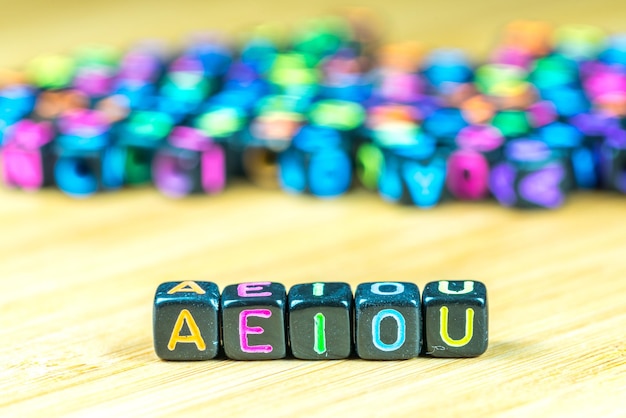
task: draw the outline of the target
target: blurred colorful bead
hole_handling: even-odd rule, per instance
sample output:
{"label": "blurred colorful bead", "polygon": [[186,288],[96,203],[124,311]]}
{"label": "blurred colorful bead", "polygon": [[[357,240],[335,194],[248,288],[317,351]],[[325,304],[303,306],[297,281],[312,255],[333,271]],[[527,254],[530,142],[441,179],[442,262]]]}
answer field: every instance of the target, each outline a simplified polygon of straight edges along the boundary
{"label": "blurred colorful bead", "polygon": [[244,149],[242,159],[244,175],[250,182],[259,187],[267,189],[275,189],[279,188],[278,171],[278,153],[274,150],[261,147],[251,146]]}
{"label": "blurred colorful bead", "polygon": [[527,108],[527,113],[529,122],[533,128],[538,128],[546,125],[555,121],[558,115],[557,116],[555,105],[548,101],[540,101],[534,103]]}
{"label": "blurred colorful bead", "polygon": [[484,155],[489,162],[494,162],[502,157],[501,152],[501,148],[504,143],[505,139],[499,130],[489,125],[471,125],[462,129],[458,134],[455,141],[458,148],[465,150],[469,150],[478,152]]}
{"label": "blurred colorful bead", "polygon": [[584,144],[583,141],[584,137],[582,133],[572,125],[560,122],[555,122],[540,128],[537,132],[537,136],[552,149],[561,151],[566,159],[566,166],[568,174],[565,188],[594,188],[598,183],[597,168],[593,148]]}
{"label": "blurred colorful bead", "polygon": [[601,61],[608,64],[613,65],[618,65],[622,67],[626,67],[626,34],[619,34],[613,36],[609,38],[608,42],[608,46],[603,50],[600,56]]}
{"label": "blurred colorful bead", "polygon": [[121,124],[117,133],[117,144],[125,149],[124,175],[125,183],[131,185],[137,185],[144,184],[150,181],[152,177],[152,164],[156,150],[161,147],[174,126],[174,122],[170,116],[164,113],[151,111],[140,111],[132,113],[125,123]]}
{"label": "blurred colorful bead", "polygon": [[214,194],[223,190],[226,184],[226,157],[223,149],[200,131],[194,128],[179,126],[174,129],[168,139],[168,146],[159,150],[154,158],[152,168],[153,180],[156,188],[166,196],[174,198],[179,198],[191,194],[203,193]]}
{"label": "blurred colorful bead", "polygon": [[378,187],[379,180],[384,160],[383,154],[379,147],[371,143],[363,143],[358,148],[355,156],[356,174],[362,185],[369,190],[376,190]]}
{"label": "blurred colorful bead", "polygon": [[69,111],[89,108],[89,99],[84,93],[74,89],[68,89],[66,90],[49,90],[41,92],[37,97],[33,114],[38,118],[52,120],[57,118]]}
{"label": "blurred colorful bead", "polygon": [[[9,126],[27,116],[34,108],[36,100],[36,95],[34,90],[32,87],[24,85],[10,85],[1,89],[0,90],[0,122],[5,126]],[[0,132],[0,143],[2,143],[2,135]]]}
{"label": "blurred colorful bead", "polygon": [[576,60],[588,60],[595,59],[605,47],[607,41],[605,32],[601,29],[595,26],[587,25],[564,25],[556,29],[555,34],[555,48],[557,52],[569,58]]}
{"label": "blurred colorful bead", "polygon": [[548,23],[540,21],[517,20],[507,24],[504,34],[502,43],[506,46],[513,47],[530,55],[535,57],[545,55],[549,53],[551,49],[552,27]]}
{"label": "blurred colorful bead", "polygon": [[449,191],[456,198],[462,200],[477,200],[485,198],[488,194],[489,172],[489,165],[485,156],[478,152],[471,150],[462,150],[453,151],[448,158],[447,164],[448,168],[447,179],[446,183]]}
{"label": "blurred colorful bead", "polygon": [[505,138],[510,139],[518,138],[526,136],[531,130],[530,122],[528,116],[525,112],[518,110],[506,110],[497,113],[491,121],[492,126],[498,129]]}
{"label": "blurred colorful bead", "polygon": [[440,156],[426,157],[420,149],[414,155],[410,148],[401,150],[388,150],[384,152],[384,162],[378,185],[380,195],[388,201],[413,205],[423,208],[433,207],[442,200],[446,178],[446,159]]}
{"label": "blurred colorful bead", "polygon": [[26,72],[30,81],[37,87],[47,89],[59,89],[69,86],[74,75],[75,67],[75,63],[73,59],[65,55],[55,54],[42,55],[31,60],[27,65]]}
{"label": "blurred colorful bead", "polygon": [[589,102],[582,90],[577,88],[561,87],[546,89],[541,92],[541,98],[553,104],[558,115],[564,117],[571,117],[588,111],[590,107]]}
{"label": "blurred colorful bead", "polygon": [[66,194],[76,197],[86,197],[98,191],[116,189],[123,186],[125,153],[123,149],[111,144],[110,128],[105,115],[93,110],[74,110],[63,115],[59,122],[60,135],[57,139],[58,155],[54,170],[54,175],[57,187]]}
{"label": "blurred colorful bead", "polygon": [[506,144],[506,160],[498,164],[492,169],[489,182],[491,192],[502,205],[523,208],[557,208],[565,202],[566,190],[565,185],[567,173],[561,158],[547,147],[545,143],[536,140],[518,139]]}
{"label": "blurred colorful bead", "polygon": [[319,126],[326,127],[342,131],[351,131],[361,126],[365,118],[365,111],[361,105],[353,102],[337,100],[321,100],[312,104],[309,111],[309,119],[312,124]]}
{"label": "blurred colorful bead", "polygon": [[52,150],[53,128],[49,122],[37,122],[25,119],[16,123],[7,130],[4,147],[0,150],[2,161],[4,183],[8,186],[31,191],[53,184],[52,170],[54,163],[54,156]]}
{"label": "blurred colorful bead", "polygon": [[453,142],[456,137],[461,130],[468,125],[467,121],[464,118],[461,110],[454,108],[443,108],[436,110],[425,119],[423,125],[423,129],[431,135],[441,141],[449,143]]}
{"label": "blurred colorful bead", "polygon": [[466,54],[464,51],[452,49],[440,49],[432,52],[425,60],[423,74],[430,84],[437,90],[442,91],[446,91],[447,85],[465,83],[471,80],[473,76],[473,70]]}
{"label": "blurred colorful bead", "polygon": [[281,187],[290,193],[302,193],[307,192],[319,197],[335,197],[344,193],[349,189],[352,179],[352,164],[340,134],[333,129],[314,126],[304,126],[294,139],[290,148],[280,154],[278,158],[279,166],[279,176]]}
{"label": "blurred colorful bead", "polygon": [[536,60],[528,78],[531,83],[538,89],[541,90],[559,87],[572,87],[577,85],[579,78],[577,63],[560,55],[552,55]]}
{"label": "blurred colorful bead", "polygon": [[617,191],[626,194],[626,130],[616,127],[608,131],[606,138],[601,148],[600,162],[603,186],[608,189]]}

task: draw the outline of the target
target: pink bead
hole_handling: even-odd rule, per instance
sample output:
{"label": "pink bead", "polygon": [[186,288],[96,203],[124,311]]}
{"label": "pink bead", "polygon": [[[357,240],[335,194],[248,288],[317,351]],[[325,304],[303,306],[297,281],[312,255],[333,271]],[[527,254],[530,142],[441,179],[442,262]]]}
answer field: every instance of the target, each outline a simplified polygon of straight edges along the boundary
{"label": "pink bead", "polygon": [[452,153],[448,161],[448,166],[447,185],[450,192],[457,198],[463,200],[478,200],[486,197],[488,193],[489,177],[489,166],[485,157],[478,152],[469,150],[459,150]]}
{"label": "pink bead", "polygon": [[557,116],[556,110],[554,106],[551,102],[547,101],[543,101],[537,102],[529,106],[527,110],[530,121],[533,127],[538,128],[549,124],[556,120]]}
{"label": "pink bead", "polygon": [[182,126],[178,126],[172,130],[172,132],[169,138],[169,142],[173,145],[180,148],[196,151],[204,151],[210,149],[213,145],[213,141],[201,131],[194,128]]}
{"label": "pink bead", "polygon": [[94,137],[103,133],[109,128],[109,125],[105,115],[101,112],[96,110],[80,109],[75,109],[65,113],[60,119],[59,123],[59,127],[62,133],[67,134],[74,135],[86,138]]}
{"label": "pink bead", "polygon": [[480,152],[487,152],[492,151],[500,147],[503,143],[504,139],[500,132],[495,128],[488,125],[471,125],[462,129],[457,136],[456,142],[459,147],[463,149],[472,150]]}

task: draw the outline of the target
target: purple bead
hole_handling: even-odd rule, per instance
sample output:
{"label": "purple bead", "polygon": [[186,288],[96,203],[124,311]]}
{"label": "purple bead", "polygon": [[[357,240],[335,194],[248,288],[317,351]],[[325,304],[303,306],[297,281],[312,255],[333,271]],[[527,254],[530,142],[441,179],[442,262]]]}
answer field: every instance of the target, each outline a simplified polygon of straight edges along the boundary
{"label": "purple bead", "polygon": [[541,141],[524,139],[520,139],[508,143],[505,150],[506,161],[500,163],[492,169],[489,183],[492,194],[502,205],[523,208],[544,208],[553,209],[563,205],[566,196],[568,176],[564,161],[559,155],[553,152]]}
{"label": "purple bead", "polygon": [[213,194],[222,191],[226,184],[226,157],[223,148],[214,142],[200,131],[190,127],[179,126],[173,130],[168,140],[169,146],[157,152],[152,165],[153,180],[156,188],[168,197],[176,198],[183,197],[190,194],[205,193]]}

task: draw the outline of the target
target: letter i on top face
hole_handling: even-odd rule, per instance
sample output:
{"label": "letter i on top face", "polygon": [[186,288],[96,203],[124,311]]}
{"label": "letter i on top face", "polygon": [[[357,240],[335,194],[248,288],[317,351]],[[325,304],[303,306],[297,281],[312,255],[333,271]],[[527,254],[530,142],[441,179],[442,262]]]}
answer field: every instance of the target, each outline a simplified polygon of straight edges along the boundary
{"label": "letter i on top face", "polygon": [[352,351],[352,316],[353,298],[350,285],[346,283],[319,283],[299,284],[291,287],[288,295],[289,313],[289,333],[292,353],[296,358],[308,360],[335,359],[341,359],[349,357]]}
{"label": "letter i on top face", "polygon": [[219,351],[219,304],[220,296],[218,286],[211,282],[181,281],[183,282],[167,282],[160,285],[156,291],[153,308],[153,323],[154,345],[156,353],[162,360],[207,360],[216,357]]}
{"label": "letter i on top face", "polygon": [[486,287],[483,283],[475,281],[438,281],[426,284],[423,294],[423,306],[425,349],[426,354],[436,357],[475,357],[485,352],[488,344],[488,315]]}

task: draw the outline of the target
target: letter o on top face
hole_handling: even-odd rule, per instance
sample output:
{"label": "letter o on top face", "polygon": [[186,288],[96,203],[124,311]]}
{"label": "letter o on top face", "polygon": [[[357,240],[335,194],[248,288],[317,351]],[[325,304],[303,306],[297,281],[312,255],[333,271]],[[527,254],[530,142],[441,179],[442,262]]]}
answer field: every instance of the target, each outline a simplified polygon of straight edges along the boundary
{"label": "letter o on top face", "polygon": [[392,282],[377,282],[371,284],[370,291],[375,294],[380,295],[398,295],[404,292],[405,288],[402,283]]}
{"label": "letter o on top face", "polygon": [[375,360],[396,360],[412,358],[418,356],[421,348],[421,309],[419,288],[414,284],[405,282],[376,282],[362,284],[357,287],[355,295],[355,311],[356,327],[355,332],[356,352],[360,358]]}

